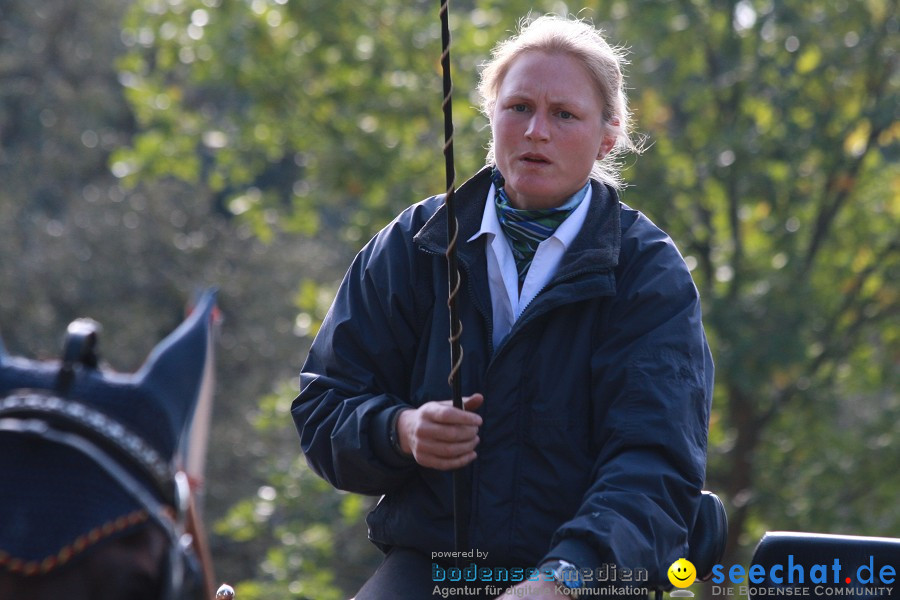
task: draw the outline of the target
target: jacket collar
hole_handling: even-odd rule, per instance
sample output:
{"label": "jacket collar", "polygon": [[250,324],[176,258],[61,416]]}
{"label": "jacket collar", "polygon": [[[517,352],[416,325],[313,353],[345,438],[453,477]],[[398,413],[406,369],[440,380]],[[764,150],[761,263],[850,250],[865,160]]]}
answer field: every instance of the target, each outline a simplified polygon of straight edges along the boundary
{"label": "jacket collar", "polygon": [[[619,201],[615,189],[592,179],[592,199],[585,222],[560,264],[555,279],[565,277],[580,272],[595,272],[611,270],[617,266],[621,242]],[[454,205],[459,229],[458,236],[458,256],[460,261],[470,266],[484,256],[483,240],[466,241],[479,230],[486,200],[491,184],[490,167],[485,167],[454,192]],[[445,254],[447,247],[447,217],[446,206],[442,205],[413,238],[415,243],[428,251]]]}
{"label": "jacket collar", "polygon": [[[470,265],[483,253],[483,243],[480,239],[467,242],[480,228],[486,198],[492,184],[489,167],[485,167],[464,183],[454,194],[454,207],[458,224],[457,249],[459,260]],[[446,252],[448,243],[447,232],[447,214],[446,205],[442,204],[436,212],[414,236],[414,242],[427,250],[442,254]],[[437,196],[443,201],[445,195]]]}

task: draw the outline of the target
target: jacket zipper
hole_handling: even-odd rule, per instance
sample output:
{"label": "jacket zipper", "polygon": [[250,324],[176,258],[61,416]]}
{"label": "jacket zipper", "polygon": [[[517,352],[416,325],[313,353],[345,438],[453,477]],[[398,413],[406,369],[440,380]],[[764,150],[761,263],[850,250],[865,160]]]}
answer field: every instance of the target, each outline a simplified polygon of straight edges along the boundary
{"label": "jacket zipper", "polygon": [[[523,310],[521,314],[524,318],[521,317],[514,322],[512,327],[501,345],[500,353],[506,348],[514,333],[516,333],[533,320],[535,318],[525,314],[528,310],[545,290],[586,274],[593,273],[603,273],[604,271],[600,270],[596,271],[590,268],[576,271],[555,279],[545,284],[535,295],[529,302]],[[491,363],[498,357],[492,354]]]}

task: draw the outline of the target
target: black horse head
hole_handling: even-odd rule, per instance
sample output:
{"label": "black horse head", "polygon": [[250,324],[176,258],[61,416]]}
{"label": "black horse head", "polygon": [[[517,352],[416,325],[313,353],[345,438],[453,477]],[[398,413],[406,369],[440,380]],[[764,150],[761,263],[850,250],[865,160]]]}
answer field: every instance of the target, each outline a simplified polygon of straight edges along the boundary
{"label": "black horse head", "polygon": [[201,587],[183,524],[189,492],[185,475],[178,470],[180,451],[196,407],[208,358],[215,294],[207,291],[186,321],[155,348],[141,369],[132,374],[119,374],[99,366],[96,352],[97,330],[95,322],[81,319],[69,326],[61,362],[42,362],[7,356],[0,341],[0,597],[40,597],[40,590],[66,589],[64,594],[52,597],[80,598],[77,591],[84,588],[84,598],[195,599]]}

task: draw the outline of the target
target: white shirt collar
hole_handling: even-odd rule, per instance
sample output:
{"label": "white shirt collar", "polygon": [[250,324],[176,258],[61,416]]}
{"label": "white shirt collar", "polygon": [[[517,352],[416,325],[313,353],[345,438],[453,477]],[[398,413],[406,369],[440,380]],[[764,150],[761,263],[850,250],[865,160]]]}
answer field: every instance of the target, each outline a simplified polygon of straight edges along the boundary
{"label": "white shirt collar", "polygon": [[492,307],[492,341],[495,349],[499,346],[523,311],[554,276],[563,256],[583,226],[589,209],[592,193],[590,186],[579,204],[554,233],[540,244],[520,292],[516,265],[510,246],[497,217],[494,203],[495,189],[492,185],[487,196],[480,230],[467,240],[470,244],[482,236],[486,236],[485,256]]}
{"label": "white shirt collar", "polygon": [[[592,195],[590,183],[583,199],[566,220],[562,222],[550,237],[560,241],[566,250],[575,239],[585,220]],[[483,235],[489,235],[490,243],[496,236],[504,236],[494,205],[496,189],[492,183],[487,196],[480,229],[466,241],[471,242]]]}

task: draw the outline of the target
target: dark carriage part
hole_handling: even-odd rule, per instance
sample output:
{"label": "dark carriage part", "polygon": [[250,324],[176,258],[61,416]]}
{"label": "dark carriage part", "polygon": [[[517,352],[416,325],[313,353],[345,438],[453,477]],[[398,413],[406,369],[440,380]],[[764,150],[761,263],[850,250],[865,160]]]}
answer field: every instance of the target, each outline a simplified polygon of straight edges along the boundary
{"label": "dark carriage part", "polygon": [[721,499],[715,494],[709,491],[703,491],[697,519],[689,540],[689,554],[688,559],[695,567],[697,574],[697,579],[705,581],[711,577],[713,568],[723,557],[727,541],[728,527],[727,513]]}
{"label": "dark carriage part", "polygon": [[756,576],[748,576],[748,586],[752,596],[771,596],[789,592],[807,597],[877,598],[900,597],[896,577],[900,562],[900,539],[894,538],[776,531],[766,533],[755,549],[749,575],[756,569]]}

